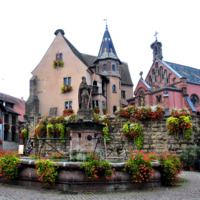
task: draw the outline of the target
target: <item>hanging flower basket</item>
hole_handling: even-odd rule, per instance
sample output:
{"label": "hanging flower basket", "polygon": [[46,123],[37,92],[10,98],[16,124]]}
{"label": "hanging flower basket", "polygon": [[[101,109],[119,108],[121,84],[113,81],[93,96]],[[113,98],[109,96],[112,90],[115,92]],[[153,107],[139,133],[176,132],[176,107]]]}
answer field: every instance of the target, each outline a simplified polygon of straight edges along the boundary
{"label": "hanging flower basket", "polygon": [[16,131],[17,129],[16,125],[12,125],[11,129],[12,131]]}
{"label": "hanging flower basket", "polygon": [[7,132],[10,128],[10,125],[8,124],[4,124],[4,128]]}
{"label": "hanging flower basket", "polygon": [[56,68],[57,66],[62,67],[64,66],[64,62],[59,60],[55,60],[57,61],[53,61],[53,68]]}
{"label": "hanging flower basket", "polygon": [[65,93],[71,91],[72,90],[72,86],[70,85],[63,85],[61,89],[61,93]]}
{"label": "hanging flower basket", "polygon": [[0,124],[3,124],[3,121],[1,117],[0,120]]}
{"label": "hanging flower basket", "polygon": [[95,106],[93,110],[94,110],[94,113],[99,114],[100,112],[100,110],[98,106]]}

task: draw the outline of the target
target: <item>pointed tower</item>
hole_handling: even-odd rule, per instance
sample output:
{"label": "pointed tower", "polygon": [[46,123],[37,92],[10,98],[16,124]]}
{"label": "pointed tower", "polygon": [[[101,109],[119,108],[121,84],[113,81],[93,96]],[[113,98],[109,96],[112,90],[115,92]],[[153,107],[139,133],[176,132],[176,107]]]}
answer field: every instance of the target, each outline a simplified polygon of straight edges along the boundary
{"label": "pointed tower", "polygon": [[109,82],[104,89],[106,91],[106,95],[105,95],[108,113],[114,113],[118,107],[122,106],[121,105],[120,98],[121,100],[121,64],[122,64],[116,53],[110,34],[108,30],[108,26],[106,24],[106,29],[104,33],[102,41],[99,52],[97,58],[95,62],[96,68],[96,73],[100,74],[102,77],[106,77],[109,81]]}
{"label": "pointed tower", "polygon": [[101,45],[98,56],[98,59],[110,59],[108,58],[119,60],[119,58],[117,56],[112,40],[109,32],[108,29],[107,24],[106,26],[106,30],[105,30]]}
{"label": "pointed tower", "polygon": [[155,41],[155,42],[150,45],[152,46],[150,46],[153,51],[153,63],[156,57],[160,59],[161,61],[163,57],[162,54],[162,43],[157,41],[157,37]]}

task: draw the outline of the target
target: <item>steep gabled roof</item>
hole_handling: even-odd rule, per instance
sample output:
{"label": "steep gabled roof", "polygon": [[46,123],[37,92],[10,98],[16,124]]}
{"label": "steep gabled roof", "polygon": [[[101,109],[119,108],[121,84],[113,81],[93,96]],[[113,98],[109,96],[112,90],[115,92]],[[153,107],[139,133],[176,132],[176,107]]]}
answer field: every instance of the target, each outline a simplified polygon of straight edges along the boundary
{"label": "steep gabled roof", "polygon": [[69,46],[73,53],[87,66],[87,63],[80,52],[67,40],[68,39],[63,36],[64,39]]}
{"label": "steep gabled roof", "polygon": [[20,122],[23,122],[24,121],[23,117],[25,114],[25,101],[21,99],[15,97],[2,93],[0,93],[0,99],[4,101],[5,102],[13,103],[14,104],[14,108],[11,108],[5,107],[8,112],[13,113],[19,115],[18,118]]}

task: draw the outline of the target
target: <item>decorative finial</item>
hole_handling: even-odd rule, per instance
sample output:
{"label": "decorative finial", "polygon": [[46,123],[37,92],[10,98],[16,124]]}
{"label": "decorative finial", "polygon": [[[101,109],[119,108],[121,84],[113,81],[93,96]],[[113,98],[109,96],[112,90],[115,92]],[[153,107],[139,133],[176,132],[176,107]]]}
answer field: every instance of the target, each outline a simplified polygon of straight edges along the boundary
{"label": "decorative finial", "polygon": [[139,75],[141,76],[141,79],[143,79],[142,74],[143,76],[143,72],[141,71]]}
{"label": "decorative finial", "polygon": [[105,22],[106,20],[106,30],[108,30],[107,19],[104,19]]}
{"label": "decorative finial", "polygon": [[155,35],[155,39],[157,42],[157,38],[158,32],[155,31],[154,37]]}

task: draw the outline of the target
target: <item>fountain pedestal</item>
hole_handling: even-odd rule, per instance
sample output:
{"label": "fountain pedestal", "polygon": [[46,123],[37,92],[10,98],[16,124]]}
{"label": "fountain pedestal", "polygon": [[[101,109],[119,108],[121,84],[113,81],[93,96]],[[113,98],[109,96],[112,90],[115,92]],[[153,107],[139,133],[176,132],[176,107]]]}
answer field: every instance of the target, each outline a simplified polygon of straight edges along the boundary
{"label": "fountain pedestal", "polygon": [[99,152],[101,147],[100,139],[102,135],[102,132],[104,125],[94,122],[94,115],[93,110],[83,109],[82,109],[78,111],[78,118],[77,122],[69,124],[70,130],[71,141],[70,142],[70,160],[85,160],[85,157],[88,151],[94,151]]}

